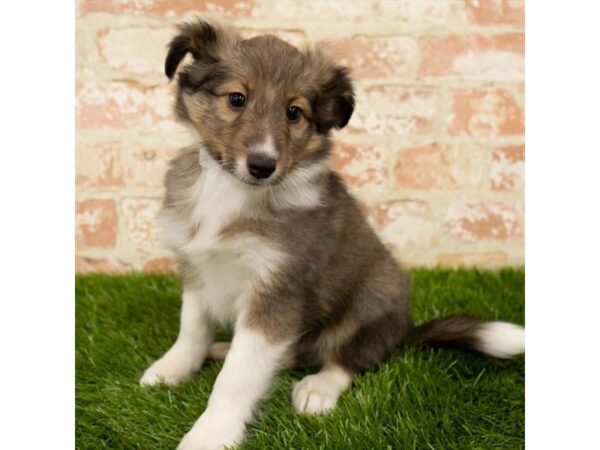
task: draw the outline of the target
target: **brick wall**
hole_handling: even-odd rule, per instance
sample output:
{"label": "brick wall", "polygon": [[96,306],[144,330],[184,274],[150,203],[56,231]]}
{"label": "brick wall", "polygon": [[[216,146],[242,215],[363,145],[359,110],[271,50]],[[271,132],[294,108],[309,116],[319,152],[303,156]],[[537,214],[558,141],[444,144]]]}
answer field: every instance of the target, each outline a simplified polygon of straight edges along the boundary
{"label": "brick wall", "polygon": [[165,165],[176,149],[192,142],[187,130],[173,120],[171,88],[162,72],[166,44],[174,34],[172,24],[194,13],[223,20],[241,27],[247,36],[269,32],[297,45],[324,39],[343,63],[350,65],[357,82],[357,108],[349,126],[335,135],[337,142],[332,162],[366,210],[370,221],[401,261],[409,265],[458,265],[498,266],[524,264],[524,3],[516,0],[310,1],[208,0],[78,0],[76,22],[76,239],[78,271],[162,270],[171,268],[170,253],[159,246],[154,218],[160,206]]}

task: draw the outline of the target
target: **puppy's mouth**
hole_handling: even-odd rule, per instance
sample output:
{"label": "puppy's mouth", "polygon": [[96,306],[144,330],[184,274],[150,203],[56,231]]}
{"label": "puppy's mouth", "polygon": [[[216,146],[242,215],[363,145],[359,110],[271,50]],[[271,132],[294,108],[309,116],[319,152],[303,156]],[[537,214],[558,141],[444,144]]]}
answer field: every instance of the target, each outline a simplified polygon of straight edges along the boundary
{"label": "puppy's mouth", "polygon": [[257,187],[265,187],[274,186],[280,184],[283,180],[284,176],[278,173],[274,174],[268,178],[262,179],[256,178],[250,175],[244,174],[239,174],[235,172],[231,174],[237,179],[243,183],[250,186]]}

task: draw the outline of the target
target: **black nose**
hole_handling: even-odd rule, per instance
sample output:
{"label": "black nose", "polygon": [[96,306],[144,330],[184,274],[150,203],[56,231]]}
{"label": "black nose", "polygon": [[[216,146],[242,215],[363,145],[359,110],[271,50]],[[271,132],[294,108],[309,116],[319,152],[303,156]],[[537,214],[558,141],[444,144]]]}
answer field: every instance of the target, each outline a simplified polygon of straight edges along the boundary
{"label": "black nose", "polygon": [[275,171],[276,165],[276,160],[260,154],[249,154],[247,158],[247,166],[249,171],[252,176],[258,179],[263,179],[267,178]]}

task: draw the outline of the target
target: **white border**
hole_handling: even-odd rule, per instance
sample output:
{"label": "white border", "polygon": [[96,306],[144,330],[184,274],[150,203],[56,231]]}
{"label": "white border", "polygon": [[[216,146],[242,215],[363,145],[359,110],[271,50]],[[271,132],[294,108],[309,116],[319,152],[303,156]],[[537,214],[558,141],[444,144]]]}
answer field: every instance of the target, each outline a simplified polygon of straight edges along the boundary
{"label": "white border", "polygon": [[598,406],[600,402],[599,301],[600,257],[600,145],[598,133],[600,129],[600,57],[600,29],[598,25],[600,7],[596,2],[532,1],[526,3],[526,112],[527,184],[526,188],[527,222],[526,237],[527,265],[526,314],[527,319],[526,394],[526,443],[528,449],[579,449],[600,447]]}
{"label": "white border", "polygon": [[5,2],[1,8],[2,22],[0,42],[1,140],[2,159],[0,163],[0,275],[2,282],[0,301],[0,411],[1,415],[0,449],[74,449],[74,151],[74,2],[27,1]]}

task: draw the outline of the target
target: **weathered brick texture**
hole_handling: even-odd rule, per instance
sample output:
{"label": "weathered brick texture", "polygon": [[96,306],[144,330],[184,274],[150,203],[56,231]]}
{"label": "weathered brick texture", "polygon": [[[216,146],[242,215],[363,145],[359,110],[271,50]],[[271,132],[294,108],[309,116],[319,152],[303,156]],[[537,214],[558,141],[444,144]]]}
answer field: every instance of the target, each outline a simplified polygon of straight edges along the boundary
{"label": "weathered brick texture", "polygon": [[78,249],[99,248],[103,248],[109,250],[113,249],[117,240],[117,231],[118,221],[115,201],[108,199],[89,199],[77,202],[76,209],[76,244]]}
{"label": "weathered brick texture", "polygon": [[409,265],[477,266],[494,267],[524,263],[524,2],[520,0],[375,0],[353,1],[317,0],[76,0],[76,190],[76,270],[80,272],[172,271],[176,267],[171,254],[160,245],[155,217],[161,205],[162,182],[167,162],[177,149],[192,142],[192,137],[172,114],[172,89],[162,72],[167,43],[175,33],[173,24],[197,14],[236,25],[247,38],[268,32],[300,47],[322,40],[324,49],[351,68],[357,83],[357,108],[348,128],[336,133],[332,162],[362,206],[369,221],[398,259]]}
{"label": "weathered brick texture", "polygon": [[489,36],[477,35],[464,36],[460,35],[426,37],[423,41],[421,60],[421,74],[426,77],[442,77],[459,76],[463,78],[486,79],[496,81],[522,81],[524,76],[524,35],[520,33]]}

